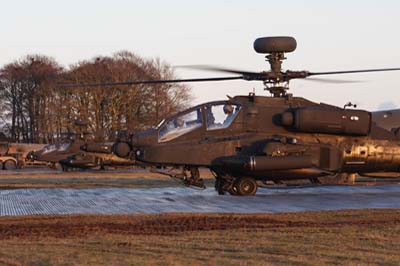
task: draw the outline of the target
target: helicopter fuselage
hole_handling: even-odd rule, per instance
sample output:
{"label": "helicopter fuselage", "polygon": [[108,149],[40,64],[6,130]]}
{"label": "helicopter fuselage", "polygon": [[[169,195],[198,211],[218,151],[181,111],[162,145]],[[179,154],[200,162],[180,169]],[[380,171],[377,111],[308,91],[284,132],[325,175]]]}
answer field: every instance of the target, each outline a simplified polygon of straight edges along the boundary
{"label": "helicopter fuselage", "polygon": [[[381,127],[377,123],[372,121],[370,112],[360,110],[346,109],[324,104],[318,104],[302,98],[292,97],[263,97],[250,95],[234,97],[227,101],[217,101],[196,106],[165,120],[159,127],[133,135],[128,143],[138,161],[157,167],[181,166],[187,169],[195,167],[207,167],[216,173],[217,178],[229,178],[234,180],[246,177],[250,177],[259,180],[272,180],[301,179],[333,175],[340,173],[400,172],[400,141],[395,134]],[[220,110],[229,104],[234,110],[233,118],[225,125],[226,119]]]}

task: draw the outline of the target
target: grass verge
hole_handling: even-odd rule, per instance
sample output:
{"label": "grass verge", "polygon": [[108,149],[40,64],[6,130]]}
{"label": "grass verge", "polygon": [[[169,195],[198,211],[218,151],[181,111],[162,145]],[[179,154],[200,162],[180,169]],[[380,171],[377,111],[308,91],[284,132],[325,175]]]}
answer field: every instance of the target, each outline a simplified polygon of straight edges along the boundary
{"label": "grass verge", "polygon": [[393,210],[367,210],[333,211],[275,214],[181,214],[96,216],[92,215],[12,217],[0,217],[0,265],[7,265],[191,265],[323,265],[400,265],[400,210]]}

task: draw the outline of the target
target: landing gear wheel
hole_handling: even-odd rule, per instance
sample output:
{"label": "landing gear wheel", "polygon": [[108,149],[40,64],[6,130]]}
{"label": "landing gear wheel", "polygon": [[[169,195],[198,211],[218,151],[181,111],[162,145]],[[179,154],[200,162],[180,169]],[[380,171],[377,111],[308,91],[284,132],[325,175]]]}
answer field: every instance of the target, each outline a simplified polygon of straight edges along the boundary
{"label": "landing gear wheel", "polygon": [[237,195],[237,189],[234,188],[233,180],[235,179],[231,178],[228,178],[227,180],[227,176],[221,177],[222,176],[217,176],[216,178],[215,185],[215,189],[218,193],[220,195],[225,195],[226,193],[227,192],[232,195]]}
{"label": "landing gear wheel", "polygon": [[[200,178],[200,173],[197,167],[187,167],[183,174],[184,176],[184,184],[187,186],[193,186],[205,189],[205,187],[203,179]],[[186,173],[186,171],[189,171],[189,174]]]}
{"label": "landing gear wheel", "polygon": [[255,179],[254,178],[246,177],[245,178],[241,178],[236,181],[234,185],[237,189],[238,196],[239,195],[244,196],[248,196],[255,195],[257,191],[258,186]]}
{"label": "landing gear wheel", "polygon": [[7,170],[14,170],[18,167],[17,166],[15,162],[11,160],[8,160],[4,162],[4,169]]}
{"label": "landing gear wheel", "polygon": [[215,185],[215,189],[218,193],[220,195],[225,195],[227,191],[228,192],[231,194],[230,189],[231,186],[228,181],[220,177],[219,176],[216,180]]}
{"label": "landing gear wheel", "polygon": [[229,194],[232,195],[236,196],[240,195],[238,193],[238,189],[236,185],[234,183],[228,191]]}

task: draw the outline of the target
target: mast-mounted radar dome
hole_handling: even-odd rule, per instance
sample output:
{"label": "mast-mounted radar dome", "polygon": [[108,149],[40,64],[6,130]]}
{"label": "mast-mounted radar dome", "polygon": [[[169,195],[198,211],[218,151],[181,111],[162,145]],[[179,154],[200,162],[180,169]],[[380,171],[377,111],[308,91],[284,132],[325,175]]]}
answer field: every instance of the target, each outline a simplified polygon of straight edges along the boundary
{"label": "mast-mounted radar dome", "polygon": [[256,39],[254,43],[254,48],[257,53],[267,54],[278,53],[283,53],[292,52],[296,49],[297,45],[297,44],[296,40],[292,37],[281,36],[279,37],[265,37]]}

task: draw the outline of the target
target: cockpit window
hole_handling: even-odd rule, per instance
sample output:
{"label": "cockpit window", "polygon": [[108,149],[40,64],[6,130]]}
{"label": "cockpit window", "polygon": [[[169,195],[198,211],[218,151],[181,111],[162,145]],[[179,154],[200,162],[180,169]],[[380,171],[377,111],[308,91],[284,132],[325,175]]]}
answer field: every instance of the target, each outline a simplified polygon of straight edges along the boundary
{"label": "cockpit window", "polygon": [[63,143],[59,145],[57,150],[60,151],[65,151],[69,148],[70,144],[71,143]]}
{"label": "cockpit window", "polygon": [[45,146],[42,153],[45,154],[55,151],[66,151],[70,145],[69,143],[57,143],[59,144],[54,144]]}
{"label": "cockpit window", "polygon": [[225,104],[218,104],[206,106],[206,116],[207,130],[213,130],[226,128],[230,126],[233,121],[236,117],[240,110],[240,105],[227,103]]}
{"label": "cockpit window", "polygon": [[173,118],[164,122],[160,127],[159,132],[159,136],[158,138],[159,142],[166,142],[192,131],[202,126],[202,118],[201,109],[199,108],[192,111]]}

